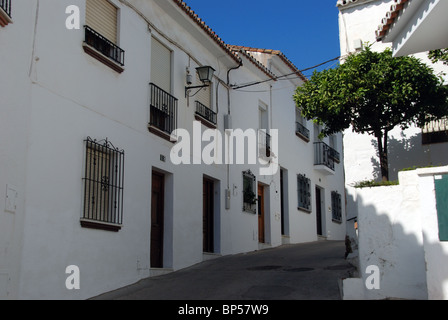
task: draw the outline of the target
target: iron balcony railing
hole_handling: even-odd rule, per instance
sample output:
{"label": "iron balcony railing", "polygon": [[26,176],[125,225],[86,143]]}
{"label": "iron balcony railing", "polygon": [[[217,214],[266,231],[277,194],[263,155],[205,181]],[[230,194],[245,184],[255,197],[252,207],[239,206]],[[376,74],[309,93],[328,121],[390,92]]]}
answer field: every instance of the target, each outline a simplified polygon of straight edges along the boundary
{"label": "iron balcony railing", "polygon": [[120,65],[124,66],[125,51],[116,45],[94,30],[88,26],[85,26],[85,43],[89,45],[107,57],[111,59]]}
{"label": "iron balcony railing", "polygon": [[165,133],[169,135],[177,128],[177,111],[178,99],[177,99],[154,84],[150,82],[150,116],[149,125],[155,127]]}
{"label": "iron balcony railing", "polygon": [[310,139],[310,130],[305,127],[305,126],[298,122],[296,122],[296,133],[300,134],[307,139]]}
{"label": "iron balcony railing", "polygon": [[325,143],[323,142],[316,142],[314,143],[315,149],[315,165],[324,165],[332,170],[336,169],[335,168],[335,162],[331,150],[335,151]]}
{"label": "iron balcony railing", "polygon": [[330,147],[330,156],[335,162],[340,163],[340,153],[338,152],[334,149]]}
{"label": "iron balcony railing", "polygon": [[0,7],[11,19],[11,0],[0,0]]}
{"label": "iron balcony railing", "polygon": [[214,124],[215,126],[217,123],[217,113],[216,113],[212,110],[204,105],[198,101],[196,101],[196,114],[200,116],[206,120]]}

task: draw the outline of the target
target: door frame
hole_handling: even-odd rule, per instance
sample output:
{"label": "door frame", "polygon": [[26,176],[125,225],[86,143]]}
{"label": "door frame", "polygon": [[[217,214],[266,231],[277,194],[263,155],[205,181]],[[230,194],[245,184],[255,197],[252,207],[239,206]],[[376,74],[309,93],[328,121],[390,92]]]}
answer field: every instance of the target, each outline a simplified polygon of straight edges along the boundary
{"label": "door frame", "polygon": [[[203,225],[202,229],[203,235],[203,253],[215,253],[215,207],[215,181],[205,176],[203,178]],[[207,194],[208,199],[204,198]]]}
{"label": "door frame", "polygon": [[258,239],[259,243],[266,243],[266,218],[265,197],[265,187],[260,183],[258,183],[257,187],[258,211],[257,209],[258,223]]}
{"label": "door frame", "polygon": [[[164,257],[165,215],[165,176],[163,173],[153,170],[151,176],[151,225],[150,248],[150,264],[151,268],[163,268],[164,264]],[[155,178],[161,179],[158,203],[157,210],[159,211],[155,213],[153,205],[154,198],[154,194]],[[158,215],[157,220],[161,222],[158,229],[160,235],[155,240],[154,225],[155,215]],[[157,248],[155,249],[156,244]],[[158,254],[155,252],[159,252]]]}

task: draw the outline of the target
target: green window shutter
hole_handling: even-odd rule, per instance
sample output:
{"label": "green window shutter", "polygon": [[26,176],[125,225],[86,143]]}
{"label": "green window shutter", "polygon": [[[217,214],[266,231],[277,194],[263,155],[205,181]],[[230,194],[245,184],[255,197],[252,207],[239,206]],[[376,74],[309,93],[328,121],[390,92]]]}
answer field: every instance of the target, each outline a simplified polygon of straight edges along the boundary
{"label": "green window shutter", "polygon": [[437,206],[438,217],[439,231],[439,237],[440,241],[448,241],[448,174],[443,176],[436,176],[435,179],[436,198]]}

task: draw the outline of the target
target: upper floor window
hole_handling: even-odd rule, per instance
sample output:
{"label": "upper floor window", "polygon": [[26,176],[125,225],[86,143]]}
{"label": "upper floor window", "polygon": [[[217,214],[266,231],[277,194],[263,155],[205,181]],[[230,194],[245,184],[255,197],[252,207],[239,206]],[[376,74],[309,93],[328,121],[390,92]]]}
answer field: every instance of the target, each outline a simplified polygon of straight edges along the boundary
{"label": "upper floor window", "polygon": [[85,38],[85,43],[89,46],[84,46],[84,50],[89,54],[118,72],[123,72],[124,60],[124,50],[118,46],[118,18],[119,10],[110,2],[106,0],[86,0],[86,15]]}
{"label": "upper floor window", "polygon": [[11,0],[0,0],[0,26],[4,27],[10,23],[12,22],[11,17]]}
{"label": "upper floor window", "polygon": [[[210,128],[216,128],[217,122],[217,113],[213,110],[212,101],[212,95],[213,87],[211,83],[208,87],[201,88],[196,92],[192,93],[192,97],[194,97],[195,101],[195,116],[196,120],[200,121],[206,126]],[[196,84],[201,85],[202,83],[199,77],[198,73],[196,73]]]}
{"label": "upper floor window", "polygon": [[307,124],[306,119],[302,116],[301,111],[299,108],[295,107],[296,121],[296,135],[304,140],[304,141],[309,142],[310,140],[310,130],[307,128]]}
{"label": "upper floor window", "polygon": [[430,144],[437,143],[448,142],[448,116],[439,120],[432,121],[425,125],[422,130],[422,144]]}
{"label": "upper floor window", "polygon": [[169,49],[157,39],[153,37],[151,43],[151,82],[161,89],[167,93],[171,94],[172,84],[172,53],[170,49]]}

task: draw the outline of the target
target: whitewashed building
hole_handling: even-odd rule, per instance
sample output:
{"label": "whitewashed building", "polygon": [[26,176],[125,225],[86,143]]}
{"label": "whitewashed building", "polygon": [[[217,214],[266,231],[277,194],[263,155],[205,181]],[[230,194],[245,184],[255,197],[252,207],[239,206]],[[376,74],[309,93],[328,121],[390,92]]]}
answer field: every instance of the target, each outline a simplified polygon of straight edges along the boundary
{"label": "whitewashed building", "polygon": [[[284,244],[315,241],[319,239],[342,240],[345,236],[345,220],[342,139],[340,135],[319,142],[312,123],[303,121],[297,112],[292,98],[295,88],[306,80],[297,68],[280,52],[226,45],[183,1],[92,0],[74,1],[33,0],[29,1],[0,0],[0,94],[0,189],[4,189],[0,201],[0,299],[86,299],[136,282],[145,278],[181,269],[213,257],[252,251]],[[255,162],[249,162],[253,149],[247,141],[244,164],[227,164],[229,154],[223,146],[232,139],[237,146],[236,129],[256,134]],[[210,82],[201,82],[195,68],[207,66],[215,70]]]}

